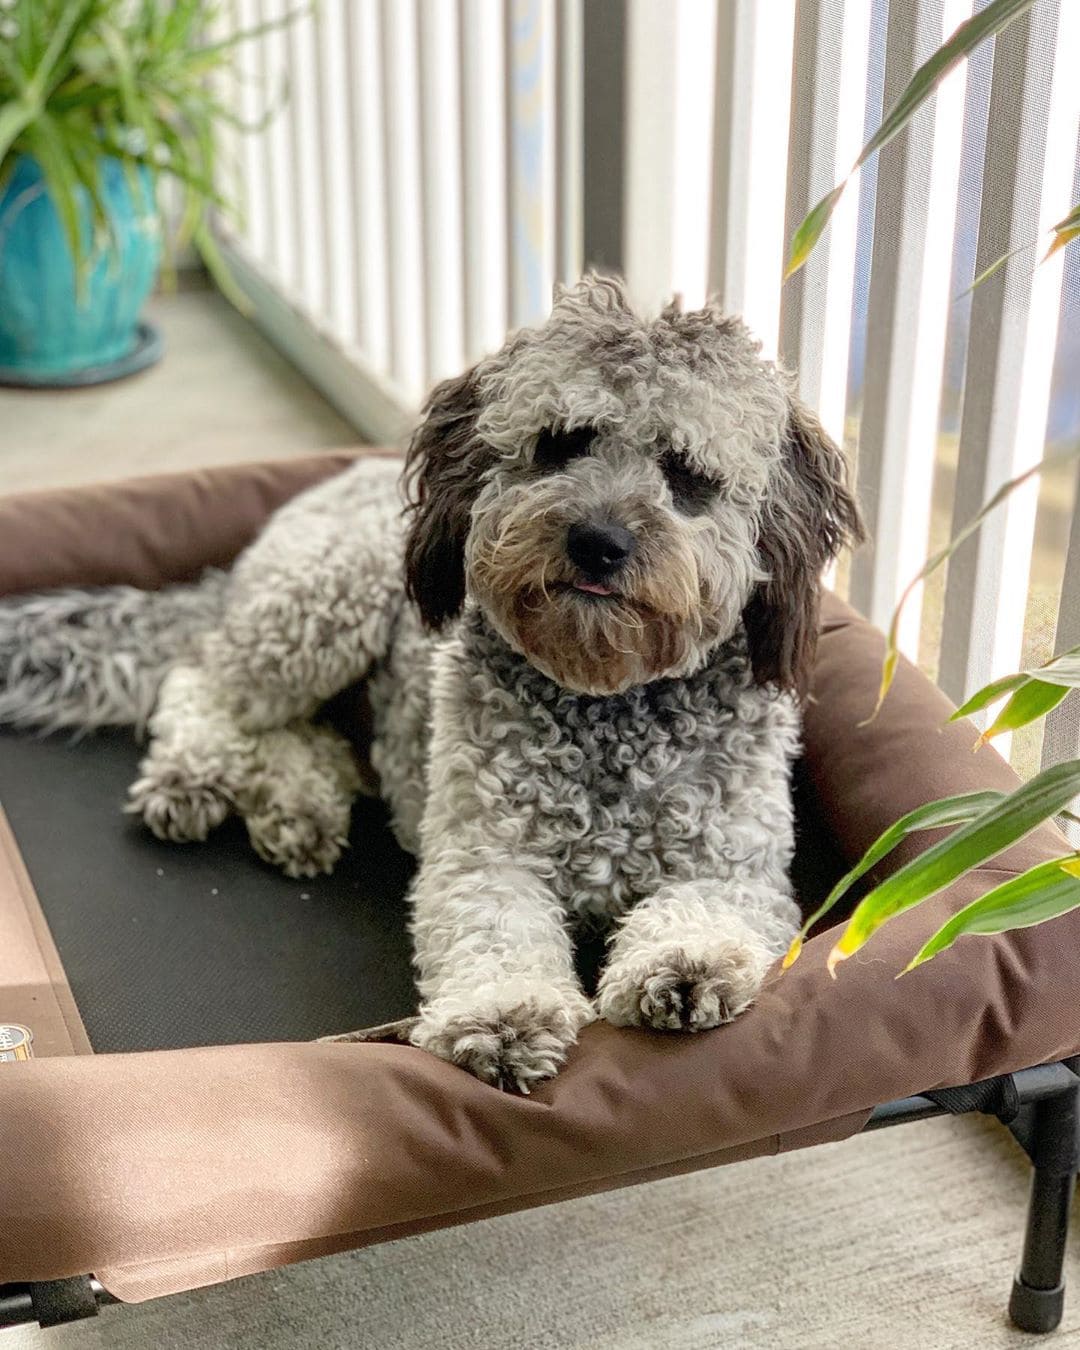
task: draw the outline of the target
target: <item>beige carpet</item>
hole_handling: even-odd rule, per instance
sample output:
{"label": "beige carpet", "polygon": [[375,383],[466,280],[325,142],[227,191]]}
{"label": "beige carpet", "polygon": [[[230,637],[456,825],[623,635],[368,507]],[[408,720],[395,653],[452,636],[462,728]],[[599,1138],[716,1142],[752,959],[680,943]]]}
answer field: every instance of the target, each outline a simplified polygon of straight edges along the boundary
{"label": "beige carpet", "polygon": [[9,492],[71,485],[216,464],[283,457],[356,443],[357,434],[258,333],[215,292],[195,287],[151,300],[147,315],[162,328],[166,346],[165,358],[159,365],[126,380],[84,389],[45,391],[0,388],[0,491]]}
{"label": "beige carpet", "polygon": [[[146,1305],[105,1309],[97,1320],[45,1332],[18,1329],[0,1338],[0,1350],[237,1350],[294,1350],[713,1350],[982,1350],[1039,1344],[1006,1324],[1004,1309],[1022,1229],[1028,1170],[1025,1158],[997,1123],[968,1118],[900,1127],[847,1142],[515,1215],[301,1266]],[[1080,1346],[1080,1245],[1073,1244],[1068,1271],[1074,1294],[1055,1346]]]}

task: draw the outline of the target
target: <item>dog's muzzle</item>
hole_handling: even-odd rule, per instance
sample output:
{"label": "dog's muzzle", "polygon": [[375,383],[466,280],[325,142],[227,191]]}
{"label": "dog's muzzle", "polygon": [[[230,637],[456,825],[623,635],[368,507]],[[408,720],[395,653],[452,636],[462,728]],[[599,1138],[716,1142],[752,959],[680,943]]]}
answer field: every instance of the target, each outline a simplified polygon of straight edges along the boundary
{"label": "dog's muzzle", "polygon": [[581,574],[573,583],[575,589],[590,594],[604,596],[613,594],[613,588],[609,583],[632,557],[636,544],[634,535],[627,529],[613,522],[576,522],[569,527],[566,539],[567,556]]}

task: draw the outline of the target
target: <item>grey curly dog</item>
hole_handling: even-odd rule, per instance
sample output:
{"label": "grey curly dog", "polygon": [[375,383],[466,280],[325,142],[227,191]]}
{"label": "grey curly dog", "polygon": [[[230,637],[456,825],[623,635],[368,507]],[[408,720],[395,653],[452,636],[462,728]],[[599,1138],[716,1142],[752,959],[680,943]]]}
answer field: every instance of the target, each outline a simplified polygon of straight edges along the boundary
{"label": "grey curly dog", "polygon": [[[153,594],[122,588],[25,596],[0,605],[0,721],[51,728],[149,720],[150,743],[129,806],[166,840],[200,840],[232,811],[242,814],[258,854],[300,877],[333,867],[362,777],[348,742],[312,715],[339,690],[365,679],[375,722],[371,762],[400,842],[420,858],[412,895],[415,959],[422,1002],[412,1041],[494,1084],[523,1091],[556,1072],[582,1026],[598,1015],[616,1024],[696,1031],[726,1022],[747,1006],[800,923],[787,872],[794,844],[789,777],[816,638],[820,571],[844,543],[862,535],[842,456],[739,322],[711,308],[639,318],[618,282],[593,276],[557,294],[551,318],[433,391],[406,457],[406,509],[393,462],[365,461],[287,503],[227,575]],[[611,920],[609,952],[593,1002],[574,973],[571,925],[589,915]]]}

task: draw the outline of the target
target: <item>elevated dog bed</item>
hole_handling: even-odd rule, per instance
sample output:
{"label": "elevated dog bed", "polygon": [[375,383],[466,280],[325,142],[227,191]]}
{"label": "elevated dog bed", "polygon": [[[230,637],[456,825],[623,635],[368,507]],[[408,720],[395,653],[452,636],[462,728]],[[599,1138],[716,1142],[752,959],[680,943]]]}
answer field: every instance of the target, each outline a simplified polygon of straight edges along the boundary
{"label": "elevated dog bed", "polygon": [[[1009,1076],[1080,1052],[1080,915],[996,938],[969,938],[898,983],[893,976],[943,918],[1002,879],[1064,849],[1049,825],[884,930],[831,981],[824,968],[831,935],[815,936],[790,972],[773,972],[755,1006],[729,1026],[697,1037],[589,1026],[563,1072],[528,1098],[509,1096],[406,1044],[313,1044],[312,1037],[403,1017],[413,1009],[404,894],[413,863],[393,843],[377,803],[357,804],[350,849],[331,878],[291,882],[258,861],[232,825],[197,847],[161,844],[120,811],[139,753],[130,733],[109,731],[79,740],[0,735],[0,1021],[32,1030],[34,1058],[0,1062],[0,1303],[54,1320],[86,1310],[89,1274],[120,1300],[140,1300],[328,1253],[666,1175],[841,1138],[890,1119],[975,1106],[1011,1115],[1026,1095],[1055,1105],[1054,1139],[1075,1138],[1075,1079],[1067,1068]],[[878,684],[882,637],[840,601],[828,596],[797,785],[800,899],[810,906],[888,823],[920,803],[947,793],[1015,785],[1015,776],[991,749],[973,755],[970,725],[944,725],[950,704],[906,663],[879,718],[862,727]],[[229,562],[279,502],[349,461],[326,456],[0,500],[0,594],[71,583],[159,586]],[[1019,1123],[1059,1211],[1075,1165],[1072,1152],[1039,1155],[1035,1106]],[[1052,1253],[1027,1282],[1060,1305]],[[985,1079],[991,1086],[964,1098],[896,1100]],[[936,836],[910,839],[879,871],[892,870]],[[1045,1221],[1033,1245],[1046,1256]]]}

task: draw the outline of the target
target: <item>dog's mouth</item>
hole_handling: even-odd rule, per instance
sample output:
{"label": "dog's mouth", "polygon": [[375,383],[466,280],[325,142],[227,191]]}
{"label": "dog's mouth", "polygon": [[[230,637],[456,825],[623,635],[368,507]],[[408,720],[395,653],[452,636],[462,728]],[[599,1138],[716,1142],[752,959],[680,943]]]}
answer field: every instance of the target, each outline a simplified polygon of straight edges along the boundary
{"label": "dog's mouth", "polygon": [[614,588],[605,584],[581,580],[577,580],[571,584],[572,590],[592,596],[603,597],[614,597],[617,593]]}

